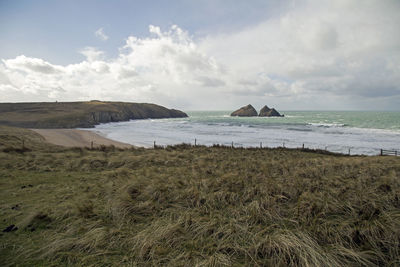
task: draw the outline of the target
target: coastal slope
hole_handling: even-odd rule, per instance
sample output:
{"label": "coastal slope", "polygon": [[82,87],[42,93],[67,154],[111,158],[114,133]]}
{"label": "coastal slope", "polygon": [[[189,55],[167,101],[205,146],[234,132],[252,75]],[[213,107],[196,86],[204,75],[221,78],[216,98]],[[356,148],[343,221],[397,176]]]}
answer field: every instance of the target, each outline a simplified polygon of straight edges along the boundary
{"label": "coastal slope", "polygon": [[304,149],[262,148],[247,149],[218,146],[213,147],[182,145],[151,149],[132,149],[122,150],[111,147],[89,149],[64,148],[46,143],[40,135],[27,129],[0,127],[0,266],[312,266],[397,266],[399,255],[400,158],[392,156],[376,156],[372,157],[329,154]]}
{"label": "coastal slope", "polygon": [[181,111],[173,109],[169,109],[155,104],[143,103],[113,102],[97,101],[92,101],[88,102],[54,102],[20,103],[0,103],[0,125],[4,125],[27,128],[91,128],[101,123],[127,121],[132,119],[165,118],[172,118],[187,117],[187,114]]}

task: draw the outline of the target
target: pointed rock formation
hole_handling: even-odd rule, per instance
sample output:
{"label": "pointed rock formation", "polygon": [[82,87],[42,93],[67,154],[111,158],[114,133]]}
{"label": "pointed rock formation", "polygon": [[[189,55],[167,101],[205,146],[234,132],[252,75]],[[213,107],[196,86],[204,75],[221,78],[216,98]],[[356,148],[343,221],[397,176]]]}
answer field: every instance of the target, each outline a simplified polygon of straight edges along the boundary
{"label": "pointed rock formation", "polygon": [[282,117],[285,115],[282,115],[277,111],[273,108],[271,109],[266,105],[260,110],[259,115],[261,117]]}
{"label": "pointed rock formation", "polygon": [[257,116],[257,112],[253,106],[249,104],[249,105],[242,107],[241,108],[237,110],[232,113],[231,112],[231,116],[237,116],[244,117]]}

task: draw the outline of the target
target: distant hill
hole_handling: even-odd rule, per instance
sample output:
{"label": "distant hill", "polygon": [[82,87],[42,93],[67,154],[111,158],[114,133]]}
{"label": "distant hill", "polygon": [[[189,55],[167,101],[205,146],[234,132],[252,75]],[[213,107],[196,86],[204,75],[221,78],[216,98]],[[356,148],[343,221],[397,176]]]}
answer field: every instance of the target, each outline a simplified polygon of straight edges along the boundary
{"label": "distant hill", "polygon": [[91,128],[101,123],[125,121],[133,119],[164,118],[170,118],[187,117],[187,114],[181,111],[173,109],[169,109],[155,104],[143,103],[113,102],[93,101],[88,102],[46,102],[24,103],[0,103],[0,125],[4,125],[28,128]]}

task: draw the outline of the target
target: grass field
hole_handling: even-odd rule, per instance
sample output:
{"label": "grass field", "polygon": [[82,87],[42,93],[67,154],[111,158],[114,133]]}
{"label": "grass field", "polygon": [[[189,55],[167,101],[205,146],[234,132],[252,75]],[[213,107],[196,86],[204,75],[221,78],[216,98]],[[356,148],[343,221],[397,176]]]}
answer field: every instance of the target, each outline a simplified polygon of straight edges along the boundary
{"label": "grass field", "polygon": [[[329,155],[286,149],[233,149],[226,147],[192,147],[185,145],[156,149],[141,149],[119,150],[108,146],[95,150],[77,148],[67,149],[45,144],[40,136],[28,130],[0,127],[0,226],[0,266],[46,266],[51,265],[74,266],[139,266],[150,265],[173,266],[288,266],[400,266],[400,157],[368,157]],[[22,138],[25,142],[22,149]]]}

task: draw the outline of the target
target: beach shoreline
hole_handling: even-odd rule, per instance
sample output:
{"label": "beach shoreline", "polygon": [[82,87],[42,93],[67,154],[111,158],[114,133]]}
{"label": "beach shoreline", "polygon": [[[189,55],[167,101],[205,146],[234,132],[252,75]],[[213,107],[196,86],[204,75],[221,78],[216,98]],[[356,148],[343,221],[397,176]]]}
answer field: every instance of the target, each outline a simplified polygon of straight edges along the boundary
{"label": "beach shoreline", "polygon": [[118,148],[131,148],[135,146],[129,144],[113,140],[102,136],[92,131],[83,130],[77,129],[29,129],[35,132],[42,136],[47,142],[53,144],[66,147],[91,147],[93,141],[93,147],[98,147],[102,145],[109,146],[113,145]]}

